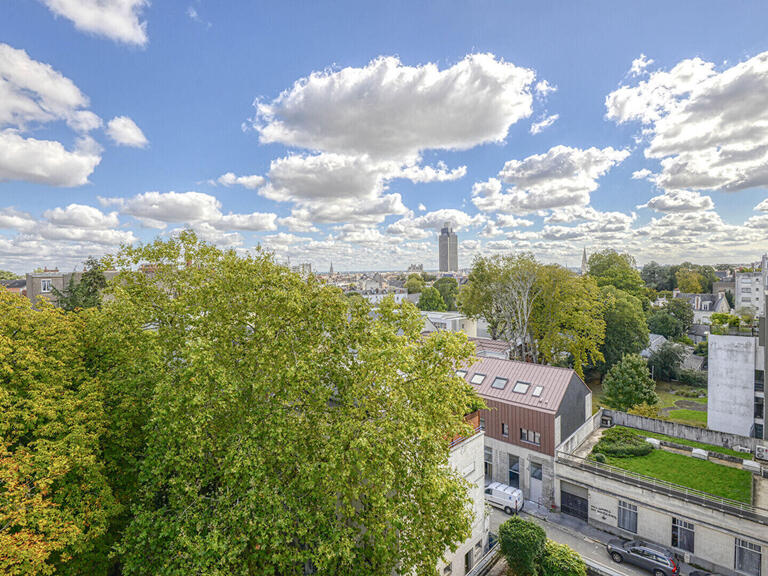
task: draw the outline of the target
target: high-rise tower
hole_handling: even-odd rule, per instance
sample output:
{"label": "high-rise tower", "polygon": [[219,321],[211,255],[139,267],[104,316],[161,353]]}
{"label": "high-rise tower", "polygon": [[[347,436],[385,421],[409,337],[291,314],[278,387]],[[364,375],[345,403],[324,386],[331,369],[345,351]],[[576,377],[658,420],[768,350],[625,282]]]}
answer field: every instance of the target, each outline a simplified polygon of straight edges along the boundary
{"label": "high-rise tower", "polygon": [[453,272],[458,270],[458,241],[457,236],[451,227],[451,222],[445,222],[439,237],[439,272]]}

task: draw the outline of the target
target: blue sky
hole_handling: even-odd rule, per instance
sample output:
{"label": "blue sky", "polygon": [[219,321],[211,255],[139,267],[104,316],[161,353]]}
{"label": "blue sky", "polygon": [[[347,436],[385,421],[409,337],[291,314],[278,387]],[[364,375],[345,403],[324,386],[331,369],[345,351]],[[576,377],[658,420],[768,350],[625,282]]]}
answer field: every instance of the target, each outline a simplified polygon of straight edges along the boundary
{"label": "blue sky", "polygon": [[44,265],[70,269],[85,257],[115,250],[121,242],[145,241],[189,226],[210,241],[244,250],[262,243],[282,260],[309,261],[323,271],[333,259],[335,269],[397,269],[418,262],[436,268],[436,231],[446,219],[460,230],[460,265],[469,265],[474,255],[530,249],[543,260],[578,265],[582,247],[629,249],[639,260],[751,261],[768,248],[768,35],[768,4],[757,2],[542,3],[498,2],[277,3],[188,1],[7,0],[0,4],[0,267],[21,271]]}

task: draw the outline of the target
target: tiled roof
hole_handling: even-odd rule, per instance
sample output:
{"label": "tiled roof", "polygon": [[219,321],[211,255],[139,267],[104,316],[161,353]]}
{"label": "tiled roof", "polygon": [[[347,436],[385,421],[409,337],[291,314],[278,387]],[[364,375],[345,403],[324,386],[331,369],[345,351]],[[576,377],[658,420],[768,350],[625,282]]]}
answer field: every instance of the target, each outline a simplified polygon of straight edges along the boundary
{"label": "tiled roof", "polygon": [[[575,373],[572,369],[556,367],[538,364],[492,358],[483,358],[466,369],[465,380],[470,383],[474,374],[484,374],[485,377],[480,385],[473,385],[481,397],[497,400],[549,412],[556,412]],[[503,389],[491,386],[496,378],[504,378],[508,380]],[[524,393],[513,392],[517,382],[530,384]],[[541,387],[540,396],[534,396],[537,387]]]}

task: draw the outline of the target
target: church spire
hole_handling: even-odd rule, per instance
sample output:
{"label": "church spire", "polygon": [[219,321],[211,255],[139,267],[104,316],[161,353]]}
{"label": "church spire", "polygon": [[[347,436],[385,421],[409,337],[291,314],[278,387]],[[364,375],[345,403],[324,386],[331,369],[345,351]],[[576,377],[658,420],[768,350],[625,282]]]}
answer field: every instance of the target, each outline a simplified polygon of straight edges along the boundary
{"label": "church spire", "polygon": [[586,248],[584,248],[583,251],[581,267],[581,275],[586,275],[588,271],[588,267],[587,258]]}
{"label": "church spire", "polygon": [[333,275],[334,273],[332,261],[331,262],[330,264],[329,275]]}

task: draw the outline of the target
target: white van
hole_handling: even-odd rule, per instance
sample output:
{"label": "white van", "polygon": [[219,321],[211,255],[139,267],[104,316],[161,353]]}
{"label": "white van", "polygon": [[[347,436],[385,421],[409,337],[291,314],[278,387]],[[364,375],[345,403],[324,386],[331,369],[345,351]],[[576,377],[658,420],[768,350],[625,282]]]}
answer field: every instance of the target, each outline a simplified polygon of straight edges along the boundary
{"label": "white van", "polygon": [[498,508],[502,509],[508,514],[517,513],[523,509],[524,503],[523,494],[520,489],[498,482],[491,482],[485,489],[485,498],[488,503]]}

